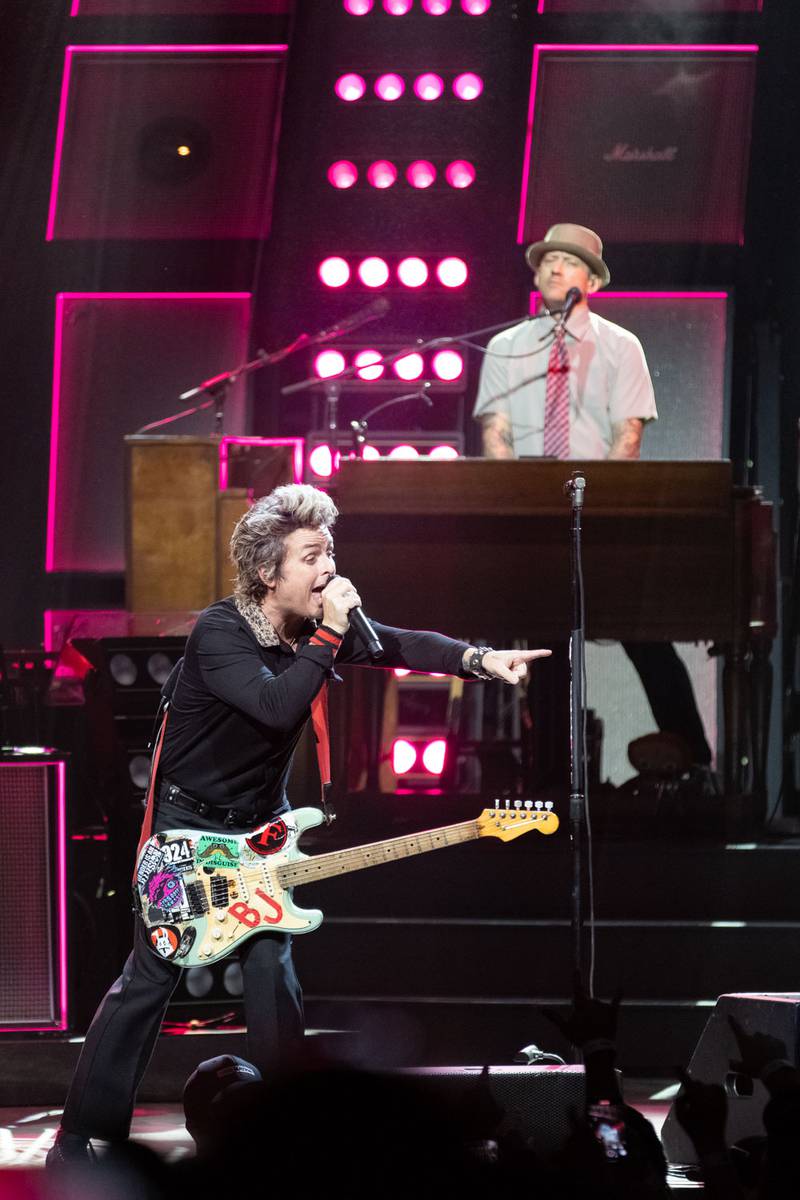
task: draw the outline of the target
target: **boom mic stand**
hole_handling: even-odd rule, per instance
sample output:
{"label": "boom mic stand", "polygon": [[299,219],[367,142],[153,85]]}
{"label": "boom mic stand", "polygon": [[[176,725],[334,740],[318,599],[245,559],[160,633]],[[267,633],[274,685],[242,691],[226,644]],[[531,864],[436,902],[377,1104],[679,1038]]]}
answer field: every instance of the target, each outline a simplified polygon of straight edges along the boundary
{"label": "boom mic stand", "polygon": [[[570,574],[572,601],[572,622],[569,645],[570,677],[570,775],[569,826],[572,856],[571,922],[573,977],[583,981],[583,846],[586,803],[585,717],[585,622],[581,538],[581,520],[586,482],[583,472],[577,469],[563,487],[571,502]],[[587,992],[593,995],[593,954],[590,960]]]}

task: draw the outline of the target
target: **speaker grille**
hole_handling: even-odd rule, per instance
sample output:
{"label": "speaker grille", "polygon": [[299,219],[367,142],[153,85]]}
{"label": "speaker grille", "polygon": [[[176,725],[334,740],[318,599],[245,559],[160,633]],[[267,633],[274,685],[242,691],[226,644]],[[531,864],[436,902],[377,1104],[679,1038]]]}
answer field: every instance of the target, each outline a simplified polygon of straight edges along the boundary
{"label": "speaker grille", "polygon": [[0,1029],[63,1027],[61,975],[64,961],[63,928],[63,816],[65,763],[0,762],[0,871],[4,900],[3,918],[0,922]]}

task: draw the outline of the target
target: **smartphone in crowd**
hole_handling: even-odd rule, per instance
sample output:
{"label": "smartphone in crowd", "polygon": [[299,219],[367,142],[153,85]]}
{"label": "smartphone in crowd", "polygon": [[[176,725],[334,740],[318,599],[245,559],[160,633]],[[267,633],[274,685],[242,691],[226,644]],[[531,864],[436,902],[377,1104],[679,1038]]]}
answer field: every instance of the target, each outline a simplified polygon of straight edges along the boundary
{"label": "smartphone in crowd", "polygon": [[627,1157],[624,1114],[622,1106],[606,1100],[602,1100],[587,1107],[588,1122],[594,1136],[601,1145],[607,1160],[614,1161]]}

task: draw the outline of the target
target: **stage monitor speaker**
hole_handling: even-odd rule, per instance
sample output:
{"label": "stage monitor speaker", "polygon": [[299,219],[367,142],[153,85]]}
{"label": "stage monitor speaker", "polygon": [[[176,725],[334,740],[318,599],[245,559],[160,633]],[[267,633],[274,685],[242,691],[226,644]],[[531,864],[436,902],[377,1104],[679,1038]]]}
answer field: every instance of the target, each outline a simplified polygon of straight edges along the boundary
{"label": "stage monitor speaker", "polygon": [[[721,995],[694,1051],[688,1069],[690,1075],[700,1081],[724,1084],[728,1099],[727,1144],[732,1145],[746,1137],[765,1134],[761,1116],[770,1095],[761,1081],[735,1072],[730,1063],[739,1059],[737,1043],[728,1019],[731,1015],[750,1033],[766,1033],[785,1043],[787,1060],[797,1064],[800,1041],[800,993],[760,994],[741,993]],[[693,1164],[699,1161],[692,1143],[678,1122],[673,1103],[662,1130],[662,1141],[670,1163]]]}
{"label": "stage monitor speaker", "polygon": [[0,1032],[64,1030],[67,1026],[66,868],[66,783],[67,761],[62,755],[44,750],[36,755],[25,751],[4,751],[0,756],[0,869],[7,916],[0,925]]}
{"label": "stage monitor speaker", "polygon": [[585,1105],[585,1073],[582,1065],[552,1066],[492,1066],[485,1067],[475,1066],[459,1066],[416,1068],[400,1072],[412,1076],[438,1100],[454,1110],[469,1104],[472,1099],[479,1100],[483,1089],[488,1088],[488,1098],[503,1114],[497,1132],[518,1134],[535,1154],[546,1157],[563,1148],[573,1129],[571,1111],[580,1113]]}

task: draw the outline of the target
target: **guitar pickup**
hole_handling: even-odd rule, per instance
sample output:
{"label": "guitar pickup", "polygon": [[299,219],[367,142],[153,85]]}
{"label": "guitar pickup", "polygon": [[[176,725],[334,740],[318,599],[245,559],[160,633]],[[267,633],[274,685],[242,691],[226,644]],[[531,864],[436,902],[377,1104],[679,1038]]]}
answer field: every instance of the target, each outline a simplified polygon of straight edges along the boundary
{"label": "guitar pickup", "polygon": [[229,901],[229,879],[220,875],[216,875],[211,878],[210,884],[211,898],[211,904],[212,908],[227,908]]}

